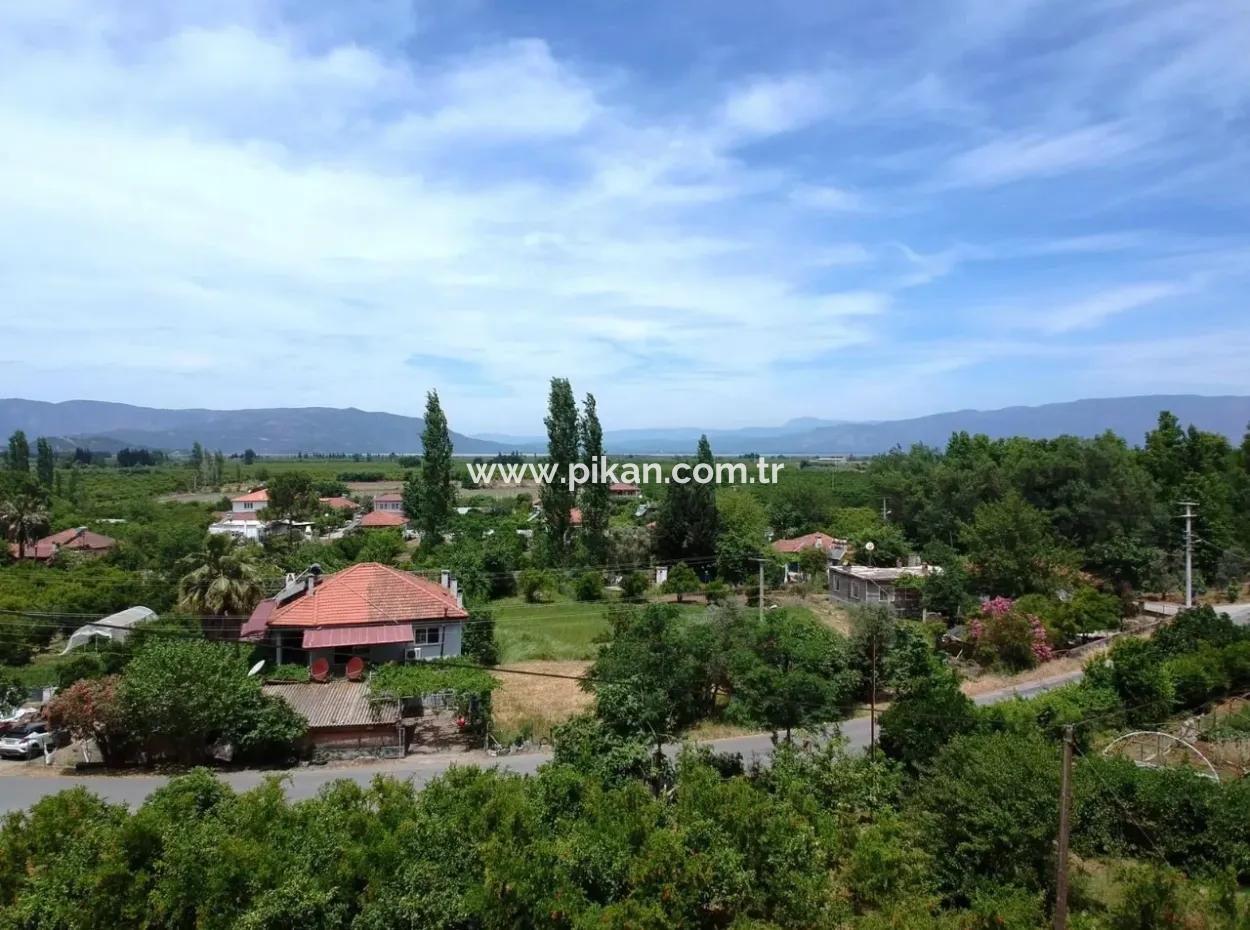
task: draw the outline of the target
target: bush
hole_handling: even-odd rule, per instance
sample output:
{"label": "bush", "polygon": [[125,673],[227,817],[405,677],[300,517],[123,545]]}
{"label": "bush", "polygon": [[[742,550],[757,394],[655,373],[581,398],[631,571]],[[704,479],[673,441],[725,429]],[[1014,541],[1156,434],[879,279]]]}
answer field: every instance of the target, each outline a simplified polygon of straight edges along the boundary
{"label": "bush", "polygon": [[578,576],[574,584],[574,595],[577,601],[596,601],[602,599],[604,586],[602,575],[597,571],[592,570],[584,572]]}
{"label": "bush", "polygon": [[527,602],[536,603],[546,599],[556,588],[555,581],[551,574],[543,570],[530,568],[521,571],[518,578],[518,591]]}
{"label": "bush", "polygon": [[710,581],[705,587],[704,594],[706,599],[709,604],[722,604],[729,600],[732,594],[730,587],[722,581],[718,580]]}
{"label": "bush", "polygon": [[1196,708],[1204,704],[1211,698],[1228,690],[1229,681],[1222,655],[1219,651],[1209,647],[1197,652],[1173,658],[1165,664],[1166,672],[1172,680],[1176,703],[1183,708]]}
{"label": "bush", "polygon": [[1236,643],[1250,640],[1250,632],[1234,624],[1227,614],[1218,613],[1210,605],[1179,612],[1173,620],[1161,626],[1153,636],[1151,642],[1154,649],[1165,658],[1195,651],[1205,644],[1217,647],[1223,647]]}
{"label": "bush", "polygon": [[1092,658],[1085,666],[1085,681],[1091,687],[1108,688],[1116,693],[1124,707],[1127,721],[1134,725],[1161,722],[1170,715],[1175,695],[1173,684],[1152,643],[1131,638],[1117,640],[1105,656]]}
{"label": "bush", "polygon": [[1225,647],[1221,652],[1225,673],[1228,678],[1230,687],[1238,689],[1250,686],[1250,641],[1231,644]]}
{"label": "bush", "polygon": [[75,652],[58,664],[56,671],[58,688],[63,689],[82,679],[93,679],[102,677],[106,672],[105,661],[100,655],[90,652]]}
{"label": "bush", "polygon": [[475,609],[465,625],[462,647],[462,652],[465,657],[479,664],[490,666],[496,665],[499,659],[494,612],[482,609]]}
{"label": "bush", "polygon": [[1017,609],[1009,598],[993,598],[984,605],[980,614],[969,621],[969,633],[976,649],[978,661],[985,665],[1004,666],[1012,671],[1030,668],[1053,657],[1044,625],[1038,616]]}
{"label": "bush", "polygon": [[955,735],[972,731],[977,721],[973,702],[960,691],[957,675],[936,656],[932,656],[926,674],[911,679],[900,686],[895,699],[881,717],[881,747],[887,756],[903,763],[914,770],[931,761],[940,749]]}
{"label": "bush", "polygon": [[308,666],[296,664],[284,664],[275,667],[263,677],[267,680],[276,681],[307,682],[311,680]]}
{"label": "bush", "polygon": [[647,572],[636,571],[626,574],[622,579],[620,585],[622,596],[628,601],[639,601],[643,599],[651,586],[651,579]]}

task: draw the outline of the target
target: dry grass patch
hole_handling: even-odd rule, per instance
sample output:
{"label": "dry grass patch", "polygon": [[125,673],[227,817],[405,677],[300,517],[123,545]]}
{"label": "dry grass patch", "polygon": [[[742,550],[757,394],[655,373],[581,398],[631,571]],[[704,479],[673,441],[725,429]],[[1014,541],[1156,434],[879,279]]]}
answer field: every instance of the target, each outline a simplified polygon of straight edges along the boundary
{"label": "dry grass patch", "polygon": [[[594,697],[582,689],[576,679],[496,672],[501,685],[492,695],[492,710],[495,731],[502,742],[509,742],[517,738],[542,739],[548,738],[553,727],[590,708]],[[582,676],[591,664],[585,661],[527,661],[508,663],[507,667],[522,671],[571,676]]]}
{"label": "dry grass patch", "polygon": [[1097,649],[1079,657],[1060,658],[1040,665],[1034,668],[1013,675],[993,674],[982,675],[973,680],[965,681],[962,685],[962,689],[965,694],[972,697],[988,692],[1026,685],[1082,670],[1091,655],[1097,654]]}

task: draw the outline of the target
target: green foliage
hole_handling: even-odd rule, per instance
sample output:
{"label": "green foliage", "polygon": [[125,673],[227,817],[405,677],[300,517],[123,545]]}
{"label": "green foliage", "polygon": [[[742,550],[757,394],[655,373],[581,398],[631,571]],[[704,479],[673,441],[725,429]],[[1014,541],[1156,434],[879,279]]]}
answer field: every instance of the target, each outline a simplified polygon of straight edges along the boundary
{"label": "green foliage", "polygon": [[1105,657],[1093,657],[1086,666],[1086,680],[1090,687],[1108,688],[1118,695],[1124,708],[1127,721],[1135,726],[1164,721],[1170,714],[1175,697],[1174,685],[1152,644],[1139,639],[1125,638],[1116,641]]}
{"label": "green foliage", "polygon": [[301,683],[311,681],[308,666],[300,664],[282,664],[263,672],[263,678],[272,681],[288,681]]}
{"label": "green foliage", "polygon": [[700,584],[699,578],[691,568],[683,562],[679,562],[669,570],[668,575],[662,587],[664,593],[675,594],[678,603],[682,603],[686,595],[698,591]]}
{"label": "green foliage", "polygon": [[268,499],[264,514],[267,519],[290,520],[301,520],[310,519],[317,513],[319,506],[318,496],[311,475],[301,472],[283,471],[273,475],[268,482],[266,488]]}
{"label": "green foliage", "polygon": [[574,581],[574,597],[580,601],[596,601],[603,599],[604,589],[604,584],[602,575],[599,571],[591,569],[580,573]]}
{"label": "green foliage", "polygon": [[[715,487],[712,483],[695,483],[687,471],[685,483],[674,481],[667,484],[656,521],[654,539],[657,556],[668,561],[703,560],[717,554],[719,527]],[[694,467],[703,464],[714,465],[714,458],[706,436],[700,436]]]}
{"label": "green foliage", "polygon": [[517,585],[518,591],[527,603],[537,603],[549,597],[558,587],[554,575],[548,571],[540,569],[526,569],[520,572]]}
{"label": "green foliage", "polygon": [[491,666],[499,663],[499,650],[496,634],[496,625],[494,612],[488,609],[478,608],[473,610],[463,632],[462,653],[467,660],[478,664]]}
{"label": "green foliage", "polygon": [[[602,565],[607,562],[609,552],[607,531],[611,512],[610,491],[608,481],[599,480],[588,483],[580,489],[579,502],[582,515],[582,520],[579,544],[589,564]],[[582,462],[596,472],[601,459],[604,455],[603,432],[597,413],[596,401],[592,394],[587,394],[584,401],[582,414],[578,421],[578,431],[582,454]]]}
{"label": "green foliage", "polygon": [[489,695],[499,684],[498,680],[488,672],[453,660],[435,661],[408,664],[389,663],[375,669],[369,679],[370,692],[375,699],[414,698],[433,693],[450,692],[464,697]]}
{"label": "green foliage", "polygon": [[417,525],[421,532],[424,545],[435,545],[440,541],[452,518],[456,494],[451,478],[453,447],[446,417],[442,409],[437,391],[431,390],[427,395],[422,436],[423,451],[419,475],[417,510]]}
{"label": "green foliage", "polygon": [[626,574],[621,579],[620,586],[623,598],[628,601],[638,601],[642,600],[651,586],[651,577],[646,571],[634,571]]}
{"label": "green foliage", "polygon": [[185,558],[180,565],[184,573],[178,581],[179,605],[181,610],[194,615],[247,615],[263,595],[259,547],[238,543],[230,535],[205,535],[200,551]]}
{"label": "green foliage", "polygon": [[548,406],[548,414],[544,420],[548,436],[548,461],[558,469],[556,479],[543,485],[541,492],[542,517],[541,531],[536,540],[538,553],[546,565],[559,567],[567,563],[571,554],[573,532],[570,514],[576,502],[575,493],[568,483],[570,467],[579,460],[579,438],[577,409],[572,389],[567,379],[552,378]]}
{"label": "green foliage", "polygon": [[1013,492],[999,502],[982,504],[974,512],[972,522],[963,532],[962,539],[977,590],[986,593],[1015,597],[1029,593],[1049,593],[1053,591],[1070,559],[1061,549],[1046,515],[1026,502],[1021,495]]}
{"label": "green foliage", "polygon": [[936,656],[931,656],[924,672],[900,683],[894,700],[881,717],[881,748],[887,755],[914,770],[928,763],[947,742],[958,734],[970,732],[976,725],[975,709],[971,701],[960,690],[957,676]]}
{"label": "green foliage", "polygon": [[1179,611],[1172,620],[1165,624],[1156,632],[1151,641],[1152,648],[1162,657],[1174,656],[1192,652],[1204,645],[1220,648],[1234,643],[1250,641],[1250,630],[1235,625],[1226,613],[1217,613],[1210,605]]}

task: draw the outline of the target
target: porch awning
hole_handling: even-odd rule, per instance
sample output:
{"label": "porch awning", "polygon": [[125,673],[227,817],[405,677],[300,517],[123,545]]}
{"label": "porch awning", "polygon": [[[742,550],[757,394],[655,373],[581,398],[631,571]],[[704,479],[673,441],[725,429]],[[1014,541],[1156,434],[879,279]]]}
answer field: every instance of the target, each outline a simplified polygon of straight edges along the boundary
{"label": "porch awning", "polygon": [[344,626],[304,630],[302,645],[304,649],[397,644],[410,643],[414,641],[412,624],[400,624],[389,623],[357,626]]}

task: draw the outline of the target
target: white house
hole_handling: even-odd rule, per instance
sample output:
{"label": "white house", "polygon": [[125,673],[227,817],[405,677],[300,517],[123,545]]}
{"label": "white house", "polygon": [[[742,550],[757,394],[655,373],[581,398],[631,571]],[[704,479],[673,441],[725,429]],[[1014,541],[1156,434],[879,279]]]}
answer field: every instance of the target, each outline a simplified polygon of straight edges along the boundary
{"label": "white house", "polygon": [[260,514],[268,505],[267,491],[262,488],[231,499],[231,510],[221,515],[219,519],[209,527],[209,533],[231,535],[244,541],[261,541],[268,525],[260,519]]}

